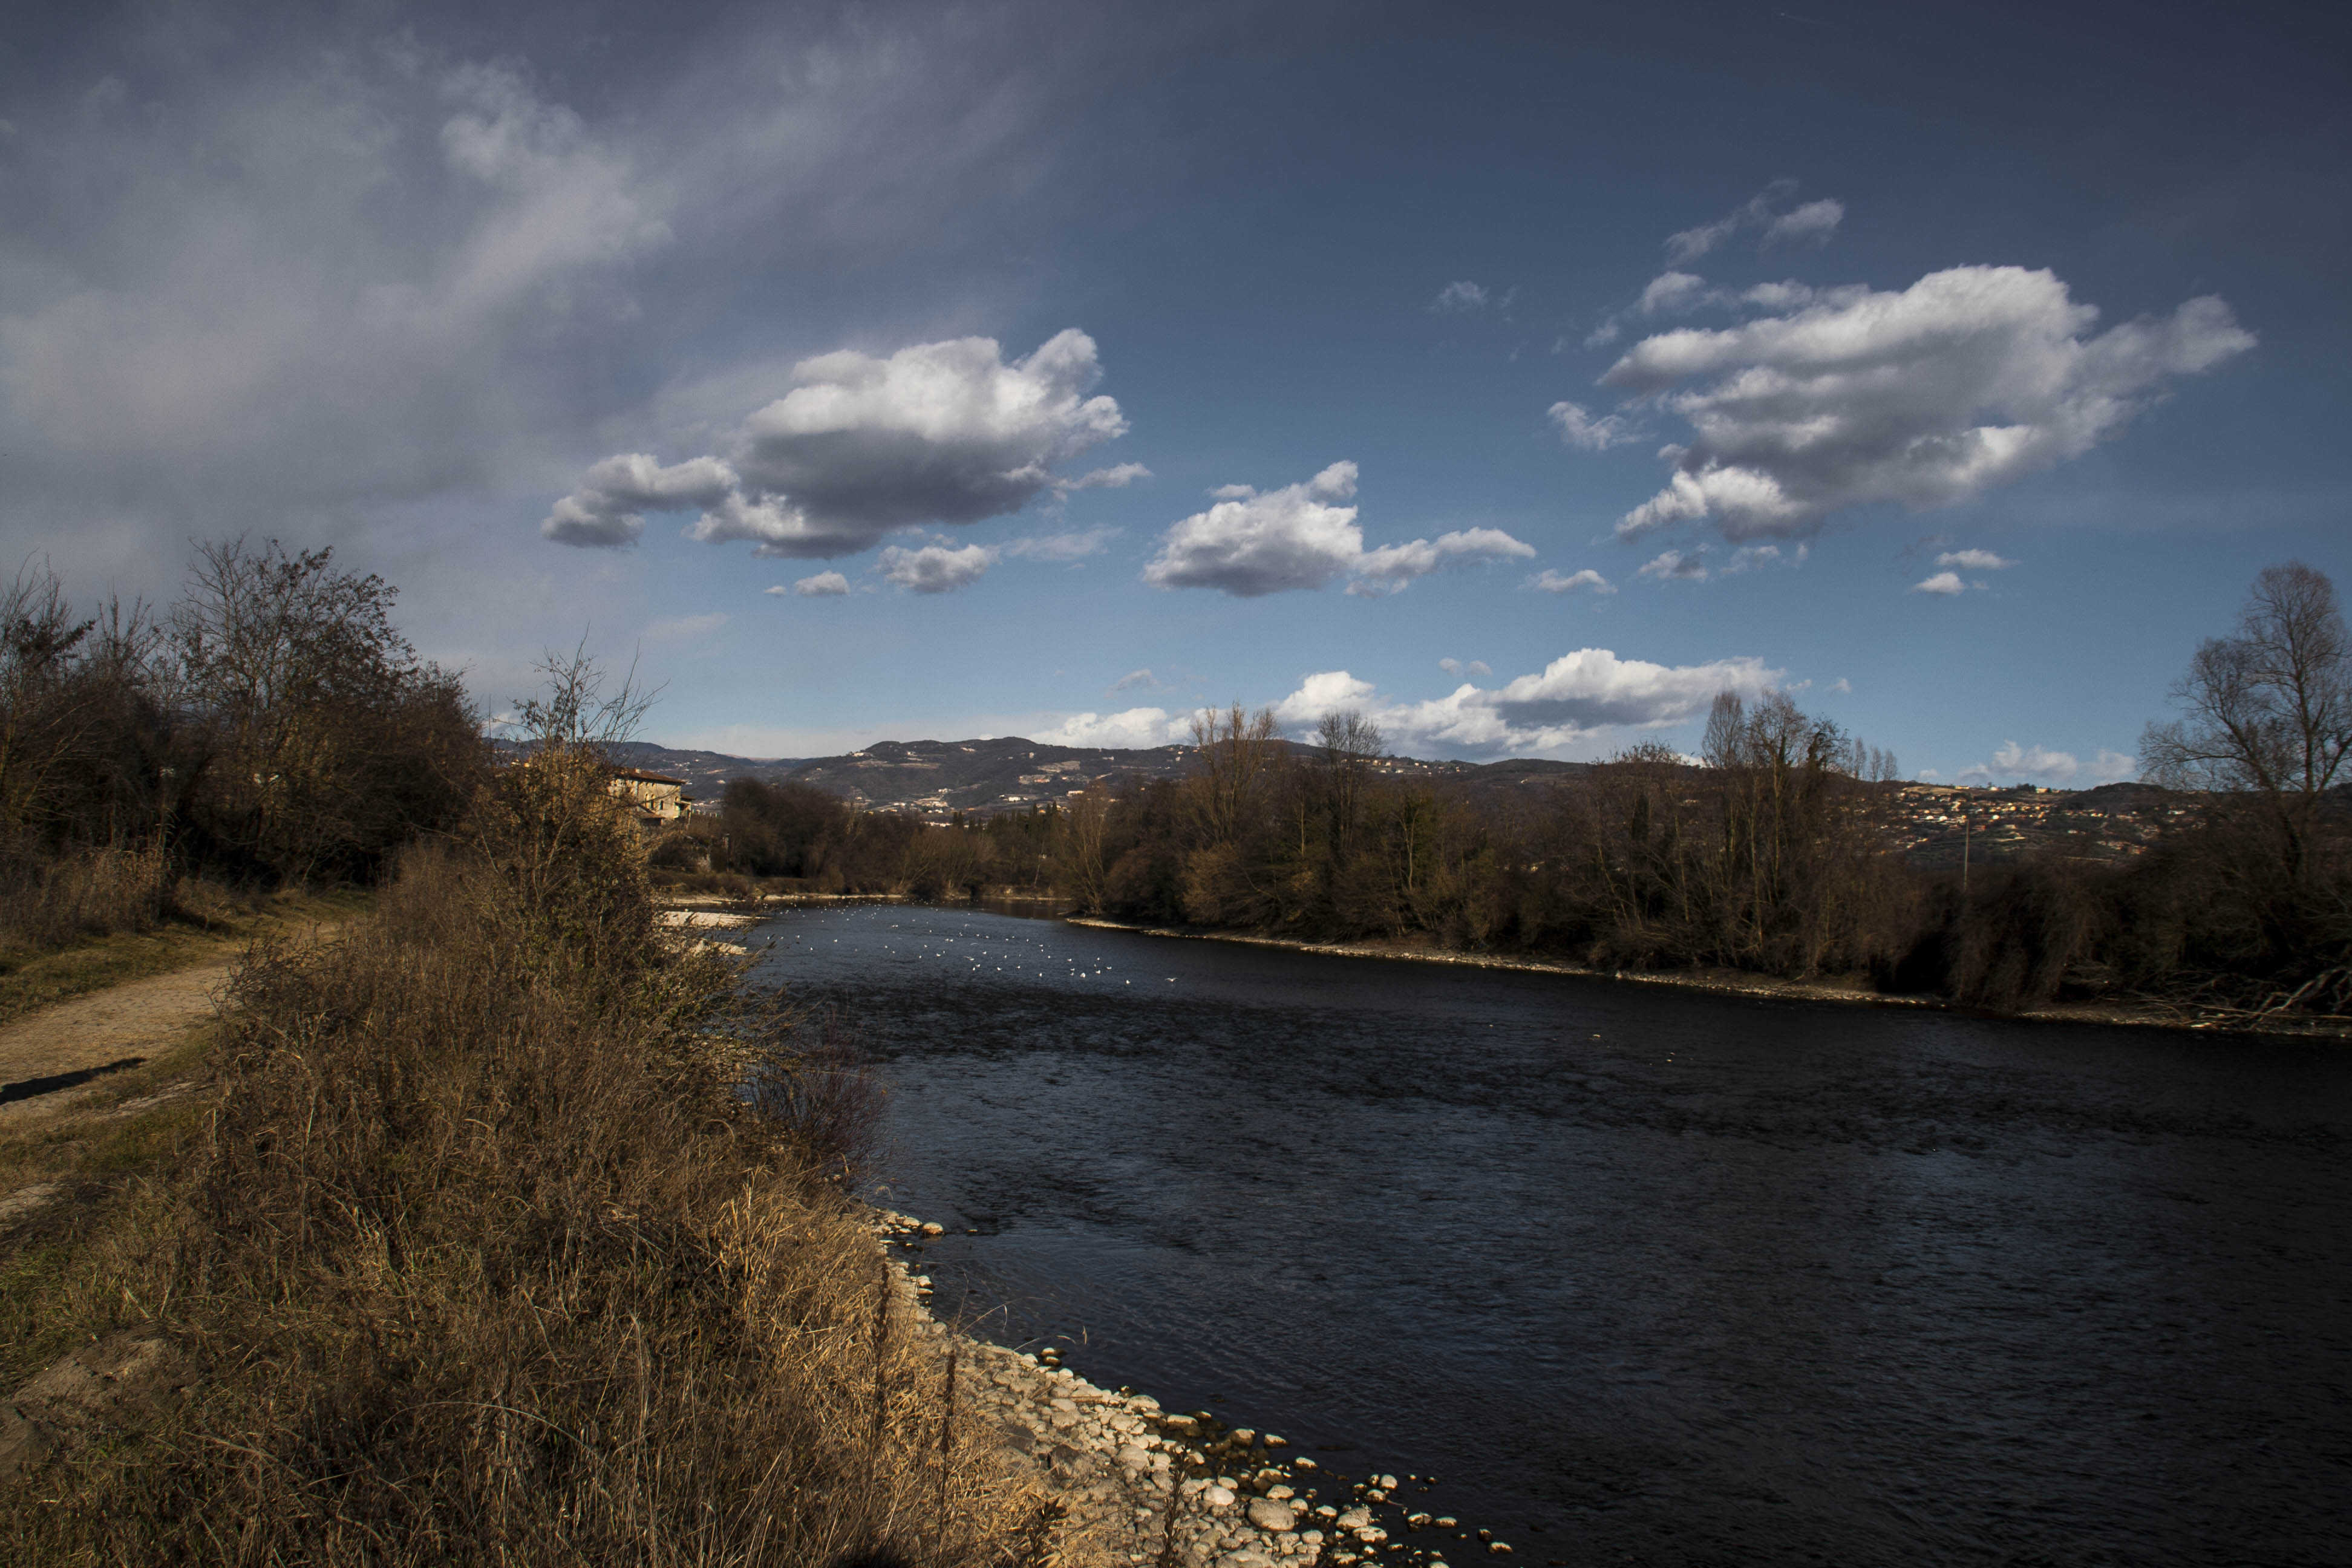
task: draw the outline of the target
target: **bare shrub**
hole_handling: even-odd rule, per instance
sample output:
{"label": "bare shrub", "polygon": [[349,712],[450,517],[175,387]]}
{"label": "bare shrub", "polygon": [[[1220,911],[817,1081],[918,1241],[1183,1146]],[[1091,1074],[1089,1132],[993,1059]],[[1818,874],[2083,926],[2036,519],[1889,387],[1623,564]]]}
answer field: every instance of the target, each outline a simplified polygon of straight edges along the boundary
{"label": "bare shrub", "polygon": [[2113,898],[2106,886],[2113,879],[2096,868],[2052,858],[2011,868],[1987,879],[1990,884],[1960,910],[1948,941],[1948,991],[1956,999],[1978,1005],[2005,1009],[2042,1005],[2056,998],[2070,968],[2093,957],[2111,930]]}
{"label": "bare shrub", "polygon": [[[860,1559],[927,1565],[993,1561],[1034,1508],[995,1475],[986,1432],[966,1430],[941,1446],[940,1343],[902,1322],[860,1213],[830,1181],[872,1122],[847,1041],[830,1022],[769,1014],[765,1029],[726,1029],[734,972],[642,937],[638,906],[609,868],[523,876],[482,846],[538,854],[555,839],[593,857],[608,840],[602,823],[546,820],[593,797],[571,773],[540,767],[493,794],[477,847],[412,851],[373,914],[330,949],[259,952],[238,977],[216,1068],[218,1108],[144,1228],[121,1242],[110,1310],[169,1334],[212,1373],[177,1420],[51,1481],[52,1505],[23,1515],[41,1559],[234,1563],[828,1563]],[[752,1052],[775,1053],[757,1093],[737,1091]]]}
{"label": "bare shrub", "polygon": [[0,890],[0,946],[58,947],[86,937],[151,930],[174,910],[175,877],[168,857],[159,845],[135,849],[108,847],[84,850],[47,861],[21,861],[13,868],[12,884]]}

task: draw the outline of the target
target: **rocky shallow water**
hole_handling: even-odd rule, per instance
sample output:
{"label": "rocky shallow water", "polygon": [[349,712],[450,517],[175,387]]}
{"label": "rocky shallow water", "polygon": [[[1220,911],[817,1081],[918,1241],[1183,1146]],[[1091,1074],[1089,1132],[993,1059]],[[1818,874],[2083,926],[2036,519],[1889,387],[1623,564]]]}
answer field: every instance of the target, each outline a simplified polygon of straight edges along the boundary
{"label": "rocky shallow water", "polygon": [[1099,1388],[1061,1363],[1058,1352],[1025,1352],[958,1333],[930,1315],[931,1280],[918,1271],[923,1247],[945,1233],[941,1225],[885,1209],[874,1224],[877,1236],[903,1252],[887,1258],[899,1296],[928,1334],[953,1342],[965,1375],[957,1384],[969,1415],[983,1421],[1019,1469],[1062,1505],[1056,1539],[1125,1563],[1186,1568],[1282,1568],[1285,1564],[1350,1566],[1376,1560],[1412,1568],[1448,1568],[1448,1557],[1508,1558],[1510,1544],[1413,1504],[1433,1486],[1419,1476],[1373,1475],[1359,1480],[1297,1453],[1281,1434],[1226,1426],[1209,1411],[1171,1412],[1148,1394]]}

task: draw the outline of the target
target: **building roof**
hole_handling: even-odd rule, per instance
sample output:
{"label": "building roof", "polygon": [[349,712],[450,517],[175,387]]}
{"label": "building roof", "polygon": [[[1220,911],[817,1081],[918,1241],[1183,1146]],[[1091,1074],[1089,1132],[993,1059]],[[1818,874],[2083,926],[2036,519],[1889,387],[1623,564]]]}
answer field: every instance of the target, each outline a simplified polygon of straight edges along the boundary
{"label": "building roof", "polygon": [[611,770],[611,776],[619,779],[677,785],[682,787],[688,782],[680,778],[636,769],[616,767]]}

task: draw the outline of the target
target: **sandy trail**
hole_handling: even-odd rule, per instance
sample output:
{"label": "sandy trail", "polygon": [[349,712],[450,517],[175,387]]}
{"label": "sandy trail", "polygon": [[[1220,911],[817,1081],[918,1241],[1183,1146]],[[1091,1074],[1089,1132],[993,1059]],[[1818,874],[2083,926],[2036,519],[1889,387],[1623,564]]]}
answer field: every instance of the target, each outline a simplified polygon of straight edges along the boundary
{"label": "sandy trail", "polygon": [[[79,1091],[103,1080],[107,1069],[152,1058],[182,1042],[190,1028],[214,1018],[227,980],[242,956],[242,949],[231,948],[186,968],[124,983],[48,1007],[0,1026],[0,1126],[54,1111],[82,1097]],[[298,940],[305,943],[324,939],[337,928],[321,923],[306,929]]]}
{"label": "sandy trail", "polygon": [[130,982],[58,1004],[0,1027],[0,1094],[9,1097],[0,1107],[0,1123],[53,1109],[83,1082],[51,1082],[134,1060],[151,1059],[179,1043],[190,1027],[215,1016],[218,996],[238,956],[231,952],[189,968]]}

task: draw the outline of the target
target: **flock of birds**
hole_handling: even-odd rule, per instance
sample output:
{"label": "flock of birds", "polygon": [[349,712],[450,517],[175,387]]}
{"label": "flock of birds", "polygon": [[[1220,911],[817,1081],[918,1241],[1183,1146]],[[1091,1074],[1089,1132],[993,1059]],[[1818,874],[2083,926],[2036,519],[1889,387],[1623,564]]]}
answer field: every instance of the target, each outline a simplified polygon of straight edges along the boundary
{"label": "flock of birds", "polygon": [[[910,961],[928,959],[959,965],[971,974],[1008,973],[1039,979],[1082,981],[1106,979],[1131,987],[1138,977],[1117,974],[1109,963],[1098,955],[1089,959],[1059,956],[1043,941],[1013,941],[975,934],[968,926],[958,935],[925,934],[921,927],[891,921],[886,930],[908,933],[898,942],[877,933],[880,952]],[[784,951],[803,950],[802,935],[791,934]],[[841,945],[842,937],[829,937],[827,945]],[[1178,984],[1178,976],[1163,976],[1165,984]],[[1037,950],[1034,954],[1021,952],[1024,947]],[[853,945],[867,945],[854,939]]]}

